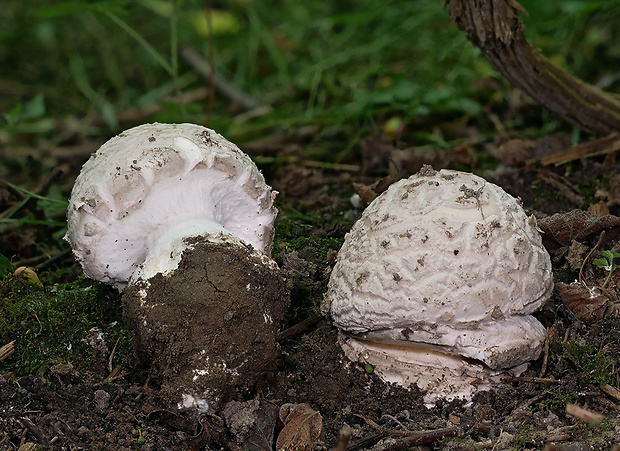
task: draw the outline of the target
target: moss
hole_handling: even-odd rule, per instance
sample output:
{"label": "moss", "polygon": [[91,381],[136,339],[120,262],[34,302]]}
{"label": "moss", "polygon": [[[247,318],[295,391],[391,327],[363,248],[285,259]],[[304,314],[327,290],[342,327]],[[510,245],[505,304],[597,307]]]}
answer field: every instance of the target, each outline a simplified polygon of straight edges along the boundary
{"label": "moss", "polygon": [[[72,283],[40,287],[28,283],[23,279],[9,276],[0,282],[0,345],[15,340],[15,352],[10,358],[0,363],[0,368],[8,366],[19,375],[43,371],[50,366],[59,363],[71,363],[77,371],[89,369],[93,364],[93,357],[101,360],[101,356],[85,339],[92,328],[97,328],[106,335],[107,345],[111,347],[119,339],[115,354],[120,360],[131,350],[129,335],[121,322],[121,309],[120,295],[111,288],[81,278]],[[108,362],[101,362],[105,368]]]}
{"label": "moss", "polygon": [[534,429],[533,425],[526,423],[521,423],[517,429],[514,435],[513,448],[517,450],[525,449],[542,444],[537,432]]}
{"label": "moss", "polygon": [[342,237],[333,235],[341,235],[340,230],[341,227],[346,230],[350,229],[351,224],[338,224],[338,231],[331,233],[325,232],[326,228],[318,228],[311,225],[299,222],[299,220],[291,216],[286,216],[276,224],[273,253],[273,258],[277,261],[281,255],[295,251],[299,251],[304,248],[312,248],[316,254],[317,258],[326,259],[329,250],[338,251],[342,245],[344,240]]}
{"label": "moss", "polygon": [[579,397],[577,393],[571,391],[565,392],[561,390],[559,391],[555,388],[552,390],[545,390],[545,399],[541,401],[540,405],[545,407],[556,414],[561,415],[565,414],[566,405],[570,403],[575,403],[578,401]]}
{"label": "moss", "polygon": [[306,224],[299,223],[294,217],[288,216],[277,223],[272,257],[283,266],[283,256],[296,252],[299,258],[308,264],[306,270],[292,271],[287,274],[291,289],[291,304],[284,321],[284,327],[292,325],[312,315],[316,310],[326,290],[329,277],[329,267],[343,243],[343,238],[329,236],[329,234],[320,229],[316,229]]}
{"label": "moss", "polygon": [[584,196],[584,201],[580,207],[583,209],[587,209],[589,205],[598,203],[600,199],[596,197],[596,193],[600,190],[609,190],[609,178],[597,178],[591,177],[581,181],[577,185],[577,189],[580,195]]}
{"label": "moss", "polygon": [[564,349],[563,356],[572,362],[584,378],[586,383],[599,384],[604,384],[608,383],[612,380],[613,368],[613,359],[605,351],[597,349],[587,345],[581,345],[573,341],[570,341],[564,344]]}

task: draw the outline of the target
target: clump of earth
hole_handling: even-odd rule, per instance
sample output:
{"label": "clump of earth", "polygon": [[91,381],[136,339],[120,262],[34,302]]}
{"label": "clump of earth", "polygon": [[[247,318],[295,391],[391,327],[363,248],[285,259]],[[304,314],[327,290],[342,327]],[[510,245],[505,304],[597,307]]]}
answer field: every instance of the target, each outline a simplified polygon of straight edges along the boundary
{"label": "clump of earth", "polygon": [[123,294],[124,322],[133,334],[136,355],[147,364],[162,382],[160,396],[169,407],[192,407],[201,412],[218,410],[224,400],[241,398],[255,392],[257,386],[265,384],[265,375],[273,372],[280,349],[276,339],[277,331],[289,304],[288,288],[277,267],[264,264],[260,257],[244,246],[228,243],[215,243],[199,240],[184,251],[179,267],[170,275],[157,274],[147,282],[142,280],[130,285]]}

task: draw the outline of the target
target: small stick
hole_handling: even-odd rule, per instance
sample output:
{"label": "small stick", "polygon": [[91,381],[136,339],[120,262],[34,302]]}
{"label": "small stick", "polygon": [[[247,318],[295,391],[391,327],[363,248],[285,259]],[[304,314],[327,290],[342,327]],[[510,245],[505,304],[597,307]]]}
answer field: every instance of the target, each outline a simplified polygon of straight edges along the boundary
{"label": "small stick", "polygon": [[539,374],[539,378],[543,378],[546,372],[548,362],[549,352],[549,328],[547,328],[547,330],[544,347],[544,355],[540,373]]}
{"label": "small stick", "polygon": [[603,415],[602,415],[580,407],[574,404],[566,404],[566,413],[572,416],[589,424],[599,426],[605,418]]}
{"label": "small stick", "polygon": [[2,361],[8,358],[13,354],[14,350],[14,345],[15,341],[16,340],[12,341],[7,344],[0,347],[0,361]]}
{"label": "small stick", "polygon": [[418,433],[405,437],[400,438],[383,444],[377,447],[373,448],[373,451],[398,451],[410,448],[414,446],[428,444],[447,438],[463,437],[463,430],[459,426],[450,428],[428,431]]}
{"label": "small stick", "polygon": [[620,401],[620,390],[619,390],[612,386],[608,384],[604,384],[600,386],[601,390],[605,392],[607,394]]}
{"label": "small stick", "polygon": [[533,157],[526,161],[527,165],[539,161],[544,166],[552,164],[559,166],[567,163],[571,161],[612,153],[620,149],[620,139],[617,133],[613,133],[593,141],[588,141],[569,148],[565,149],[540,157]]}
{"label": "small stick", "polygon": [[49,445],[49,439],[46,435],[38,426],[34,424],[30,418],[26,417],[22,417],[19,421],[23,426],[25,426],[30,433],[36,437],[39,442],[43,445]]}
{"label": "small stick", "polygon": [[114,380],[122,378],[128,375],[132,374],[132,371],[128,371],[124,373],[120,373],[120,366],[117,366],[111,373],[111,374],[102,381],[98,383],[94,384],[94,386],[101,386],[106,383],[114,381]]}
{"label": "small stick", "polygon": [[599,238],[596,244],[595,245],[589,252],[586,256],[580,268],[578,280],[584,287],[588,288],[587,284],[584,282],[583,277],[583,270],[586,263],[595,250],[598,248],[602,241],[605,235],[605,231],[603,230],[599,236]]}
{"label": "small stick", "polygon": [[281,332],[277,336],[277,341],[281,343],[298,335],[302,333],[319,322],[323,317],[320,312],[314,314],[308,318],[288,328]]}
{"label": "small stick", "polygon": [[558,383],[561,382],[555,379],[539,377],[514,377],[507,380],[509,382],[525,382],[546,383]]}
{"label": "small stick", "polygon": [[110,373],[112,373],[113,369],[113,358],[118,344],[120,340],[120,338],[119,336],[114,346],[109,358],[108,367]]}

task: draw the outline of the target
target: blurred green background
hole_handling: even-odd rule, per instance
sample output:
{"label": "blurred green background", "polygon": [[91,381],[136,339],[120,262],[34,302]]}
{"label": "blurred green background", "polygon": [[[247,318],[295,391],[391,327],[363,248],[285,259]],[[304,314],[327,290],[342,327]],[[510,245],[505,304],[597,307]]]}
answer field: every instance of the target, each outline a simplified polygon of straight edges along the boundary
{"label": "blurred green background", "polygon": [[[509,107],[504,96],[507,85],[450,20],[442,0],[368,0],[346,1],[246,0],[201,2],[188,0],[74,1],[27,1],[5,0],[0,11],[0,146],[18,143],[37,147],[57,145],[74,134],[107,136],[131,125],[131,111],[156,106],[153,114],[137,117],[139,122],[195,122],[213,127],[235,142],[259,137],[273,127],[296,127],[306,124],[319,124],[322,136],[341,134],[345,147],[373,128],[394,118],[416,124],[417,140],[430,139],[433,121],[465,116],[477,117],[487,106],[499,111]],[[614,37],[620,17],[620,5],[614,1],[523,0],[530,17],[524,17],[528,38],[558,65],[602,88],[618,91],[620,83],[620,42]],[[248,113],[216,91],[214,98],[194,90],[210,86],[183,58],[180,49],[190,47],[212,63],[215,72],[248,96],[271,108]],[[516,117],[515,127],[541,126],[546,133],[559,126],[554,120],[537,117]],[[198,100],[177,101],[180,94],[194,92]]]}

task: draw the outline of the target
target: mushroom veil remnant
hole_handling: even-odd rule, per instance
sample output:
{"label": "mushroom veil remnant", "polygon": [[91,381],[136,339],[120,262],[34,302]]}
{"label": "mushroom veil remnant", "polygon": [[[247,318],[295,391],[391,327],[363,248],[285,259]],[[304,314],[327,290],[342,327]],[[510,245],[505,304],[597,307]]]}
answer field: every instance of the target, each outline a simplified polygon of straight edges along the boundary
{"label": "mushroom veil remnant", "polygon": [[542,306],[551,295],[553,284],[550,258],[542,243],[534,217],[528,217],[518,202],[499,187],[472,174],[449,170],[436,171],[426,165],[419,173],[395,183],[371,203],[347,235],[332,272],[322,309],[341,331],[341,345],[348,358],[354,361],[363,358],[383,380],[407,387],[417,385],[425,394],[425,403],[430,407],[439,399],[471,399],[476,390],[488,390],[506,372],[516,374],[525,370],[529,361],[539,357],[546,335],[545,328],[531,314]]}
{"label": "mushroom veil remnant", "polygon": [[73,188],[68,211],[68,230],[65,237],[88,277],[110,284],[123,292],[124,320],[134,334],[134,346],[139,356],[147,361],[162,381],[162,399],[179,407],[194,407],[201,411],[217,408],[224,400],[248,392],[272,368],[277,354],[276,331],[288,305],[288,290],[275,262],[270,258],[277,209],[272,205],[275,195],[252,160],[234,145],[212,130],[193,124],[156,124],[138,126],[126,131],[108,141],[86,162]]}

